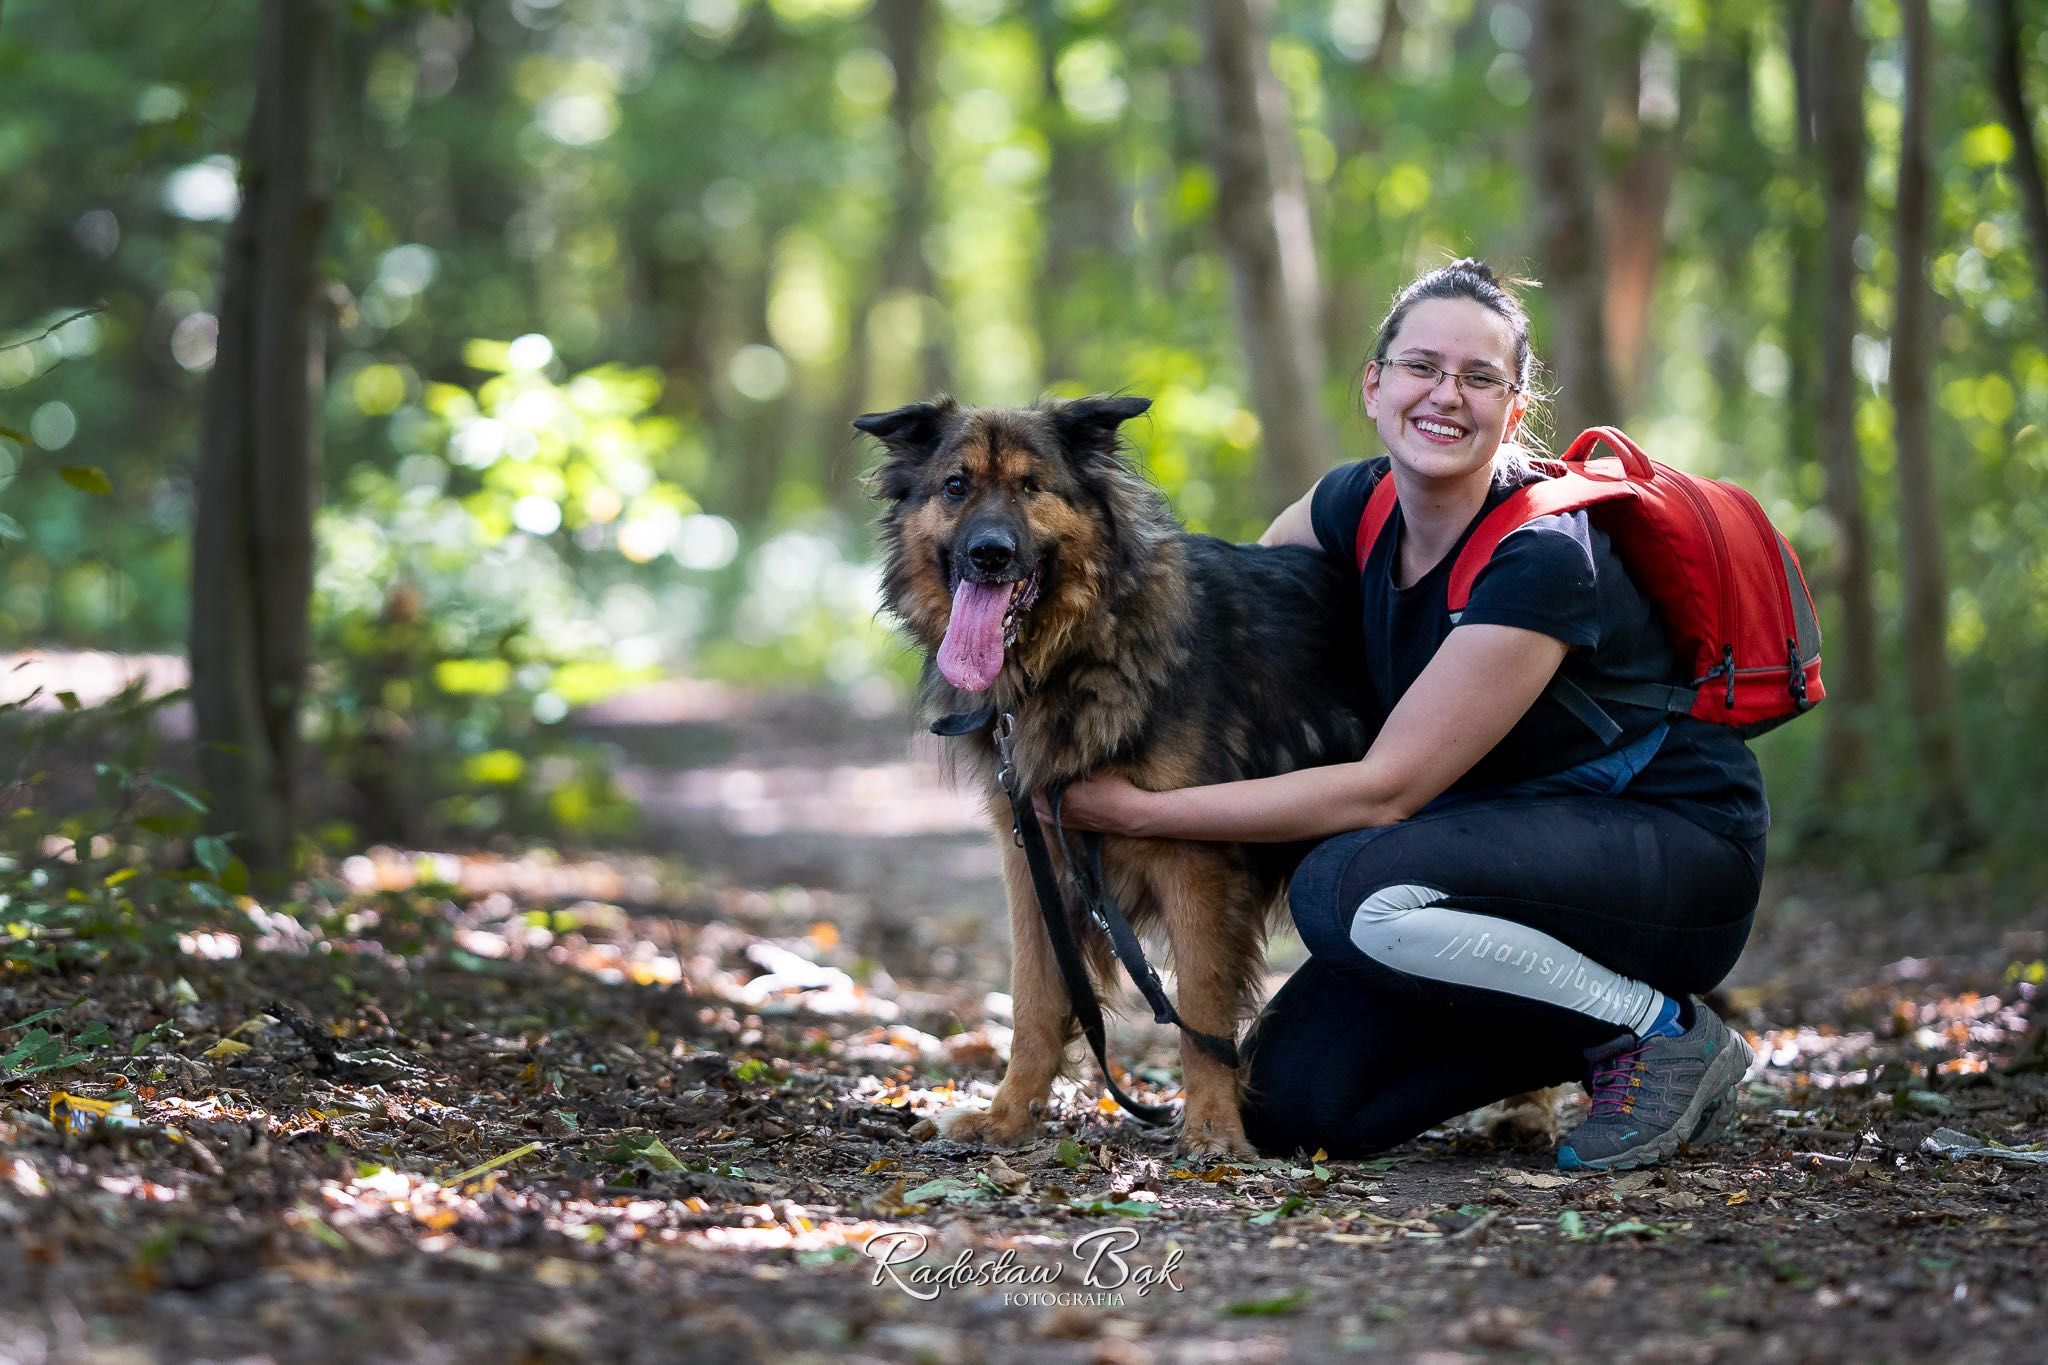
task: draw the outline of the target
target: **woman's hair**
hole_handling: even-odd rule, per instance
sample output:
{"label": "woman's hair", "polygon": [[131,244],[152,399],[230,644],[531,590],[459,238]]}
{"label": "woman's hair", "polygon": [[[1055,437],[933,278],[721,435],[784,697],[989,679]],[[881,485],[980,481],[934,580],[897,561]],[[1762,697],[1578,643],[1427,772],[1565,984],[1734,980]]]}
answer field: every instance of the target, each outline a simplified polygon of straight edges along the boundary
{"label": "woman's hair", "polygon": [[[1514,382],[1519,385],[1528,403],[1515,445],[1540,451],[1540,440],[1531,432],[1530,419],[1545,396],[1535,382],[1540,366],[1531,349],[1529,318],[1514,289],[1540,287],[1535,280],[1515,278],[1502,282],[1484,261],[1469,257],[1456,260],[1421,275],[1400,291],[1378,330],[1368,362],[1382,361],[1411,309],[1418,303],[1434,300],[1470,300],[1494,312],[1508,324],[1513,340]],[[1509,446],[1504,444],[1501,459],[1518,464],[1521,457]]]}

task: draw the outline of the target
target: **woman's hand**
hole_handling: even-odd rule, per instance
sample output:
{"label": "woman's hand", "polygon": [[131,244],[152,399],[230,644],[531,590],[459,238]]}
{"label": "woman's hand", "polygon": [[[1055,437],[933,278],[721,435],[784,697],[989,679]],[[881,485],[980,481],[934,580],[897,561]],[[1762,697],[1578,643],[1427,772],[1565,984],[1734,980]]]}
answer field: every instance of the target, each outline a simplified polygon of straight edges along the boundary
{"label": "woman's hand", "polygon": [[1539,632],[1497,624],[1471,624],[1455,628],[1393,710],[1364,760],[1299,769],[1269,777],[1158,791],[1143,790],[1121,777],[1103,775],[1069,787],[1061,815],[1068,828],[1147,838],[1283,842],[1396,823],[1414,814],[1471,768],[1533,704],[1565,658],[1566,644]]}
{"label": "woman's hand", "polygon": [[[1142,790],[1120,775],[1105,774],[1078,781],[1066,789],[1060,811],[1060,822],[1066,829],[1141,837],[1147,834],[1145,818],[1160,794]],[[1050,822],[1051,814],[1044,797],[1040,795],[1035,800],[1041,820]]]}

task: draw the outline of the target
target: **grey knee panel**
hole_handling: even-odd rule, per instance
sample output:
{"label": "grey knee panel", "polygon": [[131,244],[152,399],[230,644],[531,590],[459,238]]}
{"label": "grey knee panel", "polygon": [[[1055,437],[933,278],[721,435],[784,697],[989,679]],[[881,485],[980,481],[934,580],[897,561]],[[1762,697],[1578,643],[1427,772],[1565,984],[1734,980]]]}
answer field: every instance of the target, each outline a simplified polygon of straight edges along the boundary
{"label": "grey knee panel", "polygon": [[1417,884],[1396,884],[1373,891],[1359,906],[1351,921],[1350,940],[1368,958],[1407,975],[1510,994],[1553,1004],[1614,1025],[1641,1031],[1663,1000],[1655,988],[1605,967],[1549,935],[1518,923],[1450,906],[1448,891]]}

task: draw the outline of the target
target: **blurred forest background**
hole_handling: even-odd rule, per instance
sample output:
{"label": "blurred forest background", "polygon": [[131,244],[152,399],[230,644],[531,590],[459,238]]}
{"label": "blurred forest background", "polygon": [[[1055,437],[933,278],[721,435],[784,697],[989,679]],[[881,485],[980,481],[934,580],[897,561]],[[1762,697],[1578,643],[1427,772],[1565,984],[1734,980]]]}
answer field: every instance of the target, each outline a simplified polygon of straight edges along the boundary
{"label": "blurred forest background", "polygon": [[[302,833],[332,845],[515,833],[593,844],[625,835],[633,815],[574,716],[581,705],[666,676],[829,690],[868,715],[899,715],[915,661],[877,614],[858,414],[947,390],[978,404],[1122,389],[1157,400],[1128,434],[1191,528],[1246,539],[1330,464],[1375,453],[1353,398],[1359,365],[1392,292],[1419,269],[1466,252],[1528,276],[1555,437],[1618,421],[1665,461],[1745,483],[1798,546],[1821,599],[1830,700],[1817,716],[1761,740],[1778,820],[1773,850],[1873,878],[1958,866],[2038,887],[2045,860],[2032,809],[2048,744],[2048,233],[2040,157],[2048,126],[2048,13],[2017,0],[595,0],[113,3],[7,0],[0,14],[0,440],[0,643],[195,656],[201,734],[217,741],[204,795],[172,770],[107,761],[96,775],[106,820],[135,818],[137,784],[243,835],[237,850],[200,838],[196,858],[227,889]],[[120,748],[132,727],[102,711],[29,708],[2,690],[16,732]]]}

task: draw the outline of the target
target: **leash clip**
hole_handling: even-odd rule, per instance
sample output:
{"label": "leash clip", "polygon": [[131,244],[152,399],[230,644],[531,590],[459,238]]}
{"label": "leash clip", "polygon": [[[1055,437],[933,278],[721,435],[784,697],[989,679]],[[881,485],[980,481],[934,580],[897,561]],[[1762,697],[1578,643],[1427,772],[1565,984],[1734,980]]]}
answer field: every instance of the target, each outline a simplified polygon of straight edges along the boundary
{"label": "leash clip", "polygon": [[993,737],[1000,763],[998,774],[999,781],[1006,791],[1016,792],[1016,775],[1013,759],[1015,728],[1015,716],[1006,712],[999,716],[994,726]]}
{"label": "leash clip", "polygon": [[993,727],[992,736],[999,759],[998,780],[1001,787],[1011,800],[1014,814],[1012,830],[1013,842],[1019,847],[1025,845],[1021,823],[1021,800],[1013,758],[1015,727],[1015,715],[1005,712],[998,717]]}

